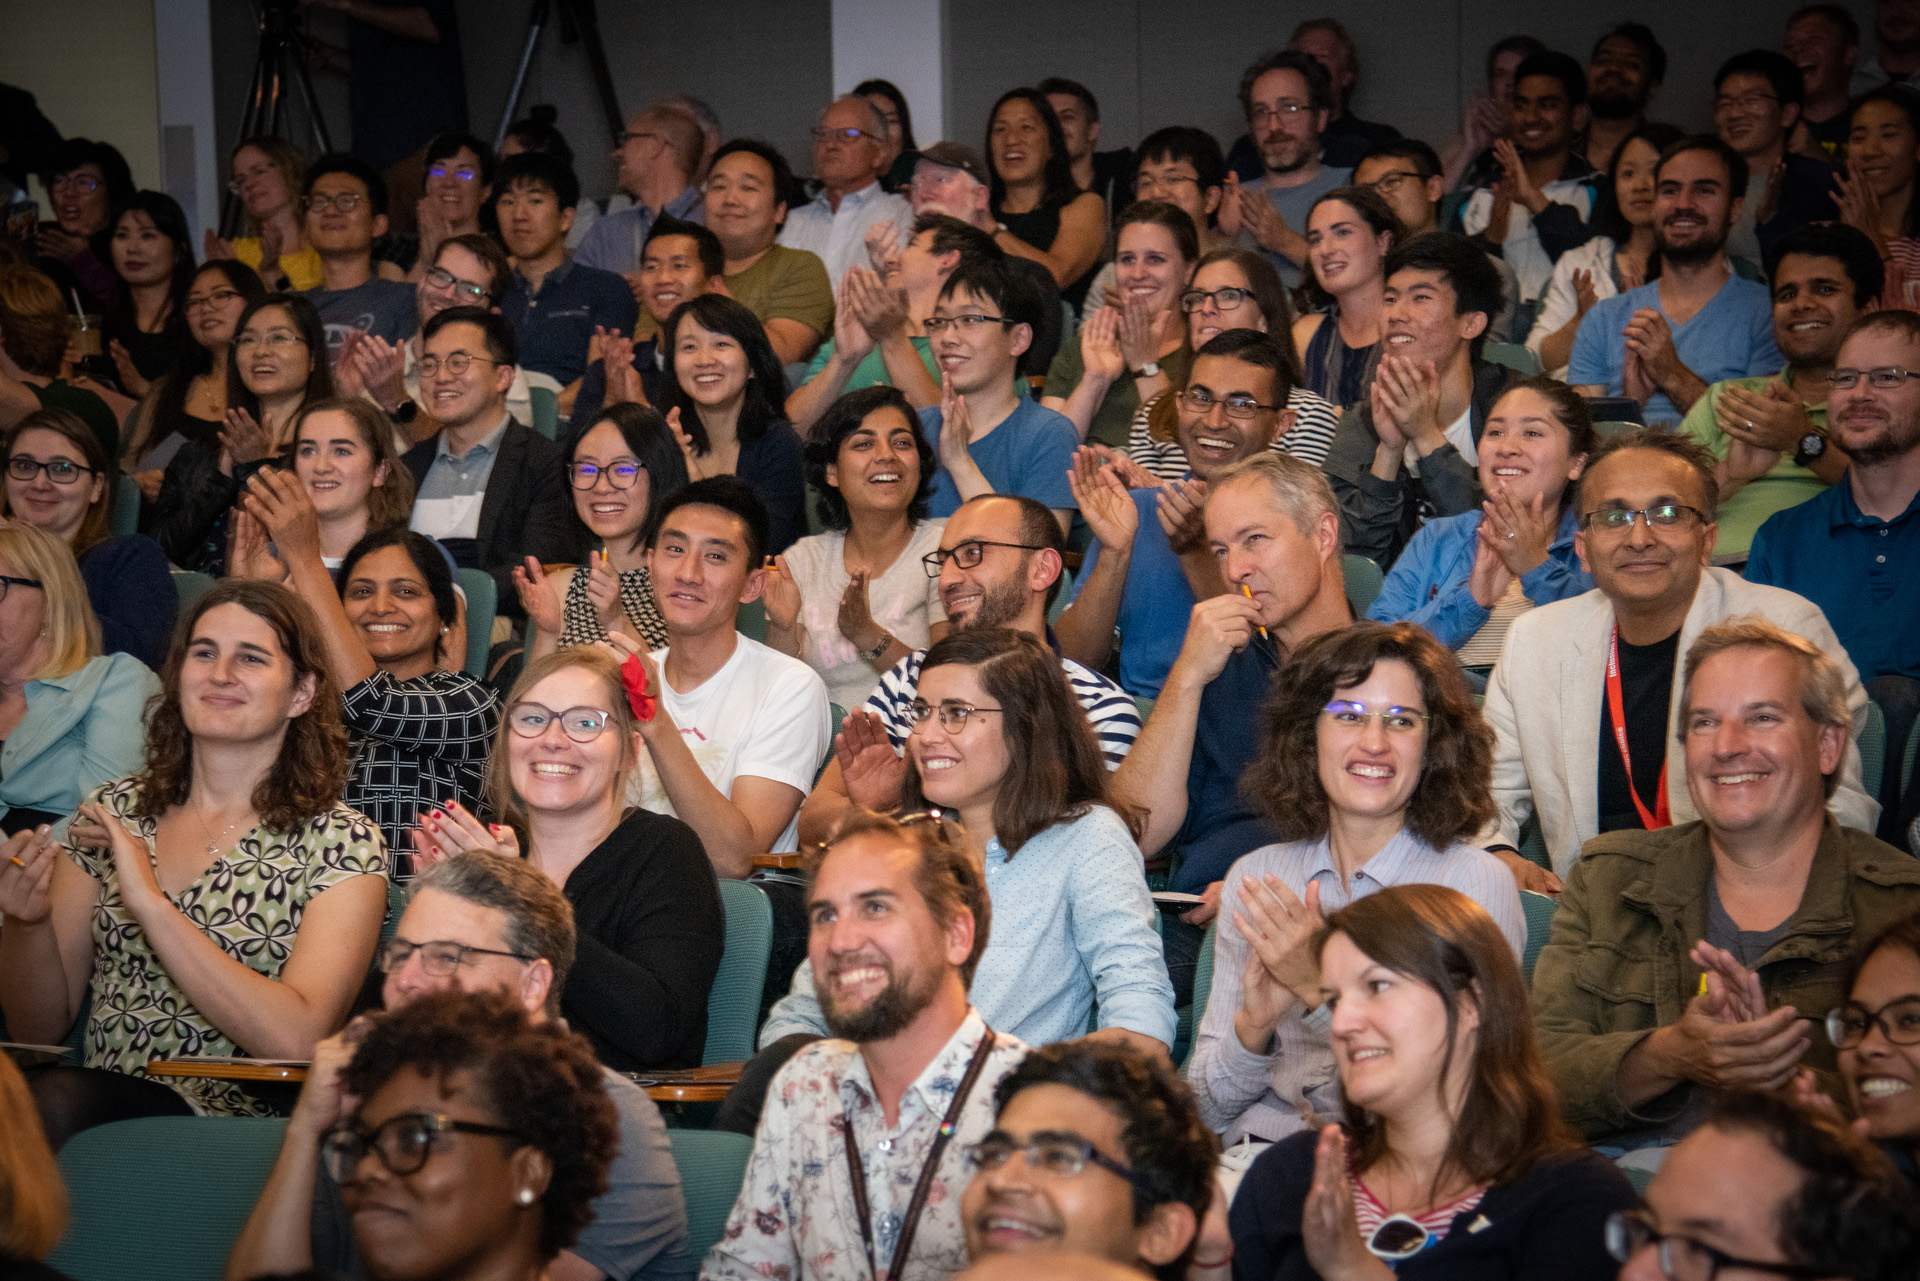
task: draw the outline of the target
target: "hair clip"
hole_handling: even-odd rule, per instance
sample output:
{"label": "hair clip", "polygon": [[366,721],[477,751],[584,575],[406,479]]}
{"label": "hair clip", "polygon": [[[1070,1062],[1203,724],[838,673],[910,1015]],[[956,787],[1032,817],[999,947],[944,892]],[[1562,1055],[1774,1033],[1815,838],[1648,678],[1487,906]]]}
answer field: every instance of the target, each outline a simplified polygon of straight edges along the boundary
{"label": "hair clip", "polygon": [[632,713],[640,722],[649,722],[654,719],[657,707],[655,697],[648,692],[648,679],[645,666],[638,654],[628,655],[620,667],[621,680]]}

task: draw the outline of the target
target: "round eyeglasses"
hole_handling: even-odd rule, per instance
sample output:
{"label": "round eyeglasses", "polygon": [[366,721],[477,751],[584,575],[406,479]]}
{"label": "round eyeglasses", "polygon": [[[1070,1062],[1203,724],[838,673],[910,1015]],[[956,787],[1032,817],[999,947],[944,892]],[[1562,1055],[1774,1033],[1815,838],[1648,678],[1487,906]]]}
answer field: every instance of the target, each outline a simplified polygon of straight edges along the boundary
{"label": "round eyeglasses", "polygon": [[519,737],[538,738],[545,734],[549,726],[557,721],[566,737],[577,743],[588,743],[599,737],[611,719],[610,713],[601,709],[581,706],[557,712],[538,703],[520,702],[509,709],[507,718],[509,726]]}
{"label": "round eyeglasses", "polygon": [[344,1186],[357,1182],[359,1165],[371,1152],[390,1173],[402,1177],[418,1172],[426,1163],[440,1135],[448,1133],[466,1133],[527,1142],[518,1132],[499,1126],[455,1120],[440,1114],[407,1113],[389,1119],[368,1133],[346,1125],[330,1130],[322,1140],[321,1155],[324,1168],[337,1184]]}
{"label": "round eyeglasses", "polygon": [[433,378],[443,365],[450,374],[457,376],[465,373],[473,363],[501,364],[487,357],[475,356],[462,350],[448,354],[444,359],[429,355],[421,357],[417,362],[416,366],[422,377]]}

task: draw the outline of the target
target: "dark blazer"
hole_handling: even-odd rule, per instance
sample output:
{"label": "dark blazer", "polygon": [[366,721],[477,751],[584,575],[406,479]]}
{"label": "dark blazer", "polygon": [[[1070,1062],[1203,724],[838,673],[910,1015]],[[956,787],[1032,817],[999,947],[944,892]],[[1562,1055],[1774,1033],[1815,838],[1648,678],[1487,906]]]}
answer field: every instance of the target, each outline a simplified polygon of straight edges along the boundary
{"label": "dark blazer", "polygon": [[[530,554],[544,563],[575,563],[581,559],[562,454],[558,444],[511,420],[505,429],[482,502],[478,531],[478,566],[495,578],[498,614],[519,618],[523,613],[511,573]],[[403,459],[418,487],[424,482],[439,447],[438,434],[408,450]]]}

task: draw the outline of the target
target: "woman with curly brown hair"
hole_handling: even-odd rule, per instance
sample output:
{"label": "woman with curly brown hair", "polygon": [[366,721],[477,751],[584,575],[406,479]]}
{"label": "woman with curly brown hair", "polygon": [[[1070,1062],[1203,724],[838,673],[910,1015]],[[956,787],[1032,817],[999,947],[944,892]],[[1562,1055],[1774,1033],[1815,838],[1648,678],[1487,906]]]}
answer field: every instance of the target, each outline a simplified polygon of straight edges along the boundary
{"label": "woman with curly brown hair", "polygon": [[232,1082],[183,1077],[173,1090],[139,1075],[149,1059],[238,1054],[300,1060],[339,1025],[367,972],[385,905],[387,856],[378,828],[338,801],[348,770],[347,738],[315,619],[307,604],[279,584],[233,581],[215,586],[189,612],[162,676],[162,693],[147,711],[147,769],[92,791],[61,845],[44,825],[0,843],[0,1000],[13,1036],[44,1043],[62,1041],[90,993],[83,1068],[52,1068],[36,1075],[34,1094],[56,1147],[78,1129],[123,1117],[175,1113],[265,1115],[265,1107]]}
{"label": "woman with curly brown hair", "polygon": [[1519,958],[1526,930],[1513,874],[1494,856],[1464,843],[1493,813],[1490,784],[1493,735],[1480,716],[1452,654],[1417,625],[1361,622],[1304,643],[1274,680],[1263,723],[1264,749],[1240,782],[1280,842],[1253,851],[1235,862],[1222,885],[1213,983],[1187,1071],[1205,1118],[1231,1143],[1243,1139],[1278,1141],[1314,1122],[1337,1119],[1339,1099],[1315,938],[1325,914],[1389,885],[1431,881],[1457,889],[1485,907]]}
{"label": "woman with curly brown hair", "polygon": [[604,1192],[619,1140],[619,1120],[588,1041],[556,1021],[532,1022],[523,1008],[504,993],[455,990],[424,995],[406,1006],[405,1017],[376,1021],[343,1074],[343,1089],[359,1103],[351,1117],[327,1135],[321,1151],[328,1172],[340,1186],[366,1272],[377,1281],[431,1277],[446,1281],[535,1281],[592,1219],[592,1200]]}

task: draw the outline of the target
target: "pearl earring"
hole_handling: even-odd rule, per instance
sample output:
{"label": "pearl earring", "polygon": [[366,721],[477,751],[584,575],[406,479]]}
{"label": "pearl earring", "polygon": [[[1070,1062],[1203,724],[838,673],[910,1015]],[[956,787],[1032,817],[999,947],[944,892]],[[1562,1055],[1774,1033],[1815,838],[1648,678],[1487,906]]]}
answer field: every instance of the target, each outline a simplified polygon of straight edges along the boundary
{"label": "pearl earring", "polygon": [[523,1188],[519,1192],[517,1198],[518,1202],[522,1205],[530,1205],[535,1198],[534,1192],[530,1189]]}

